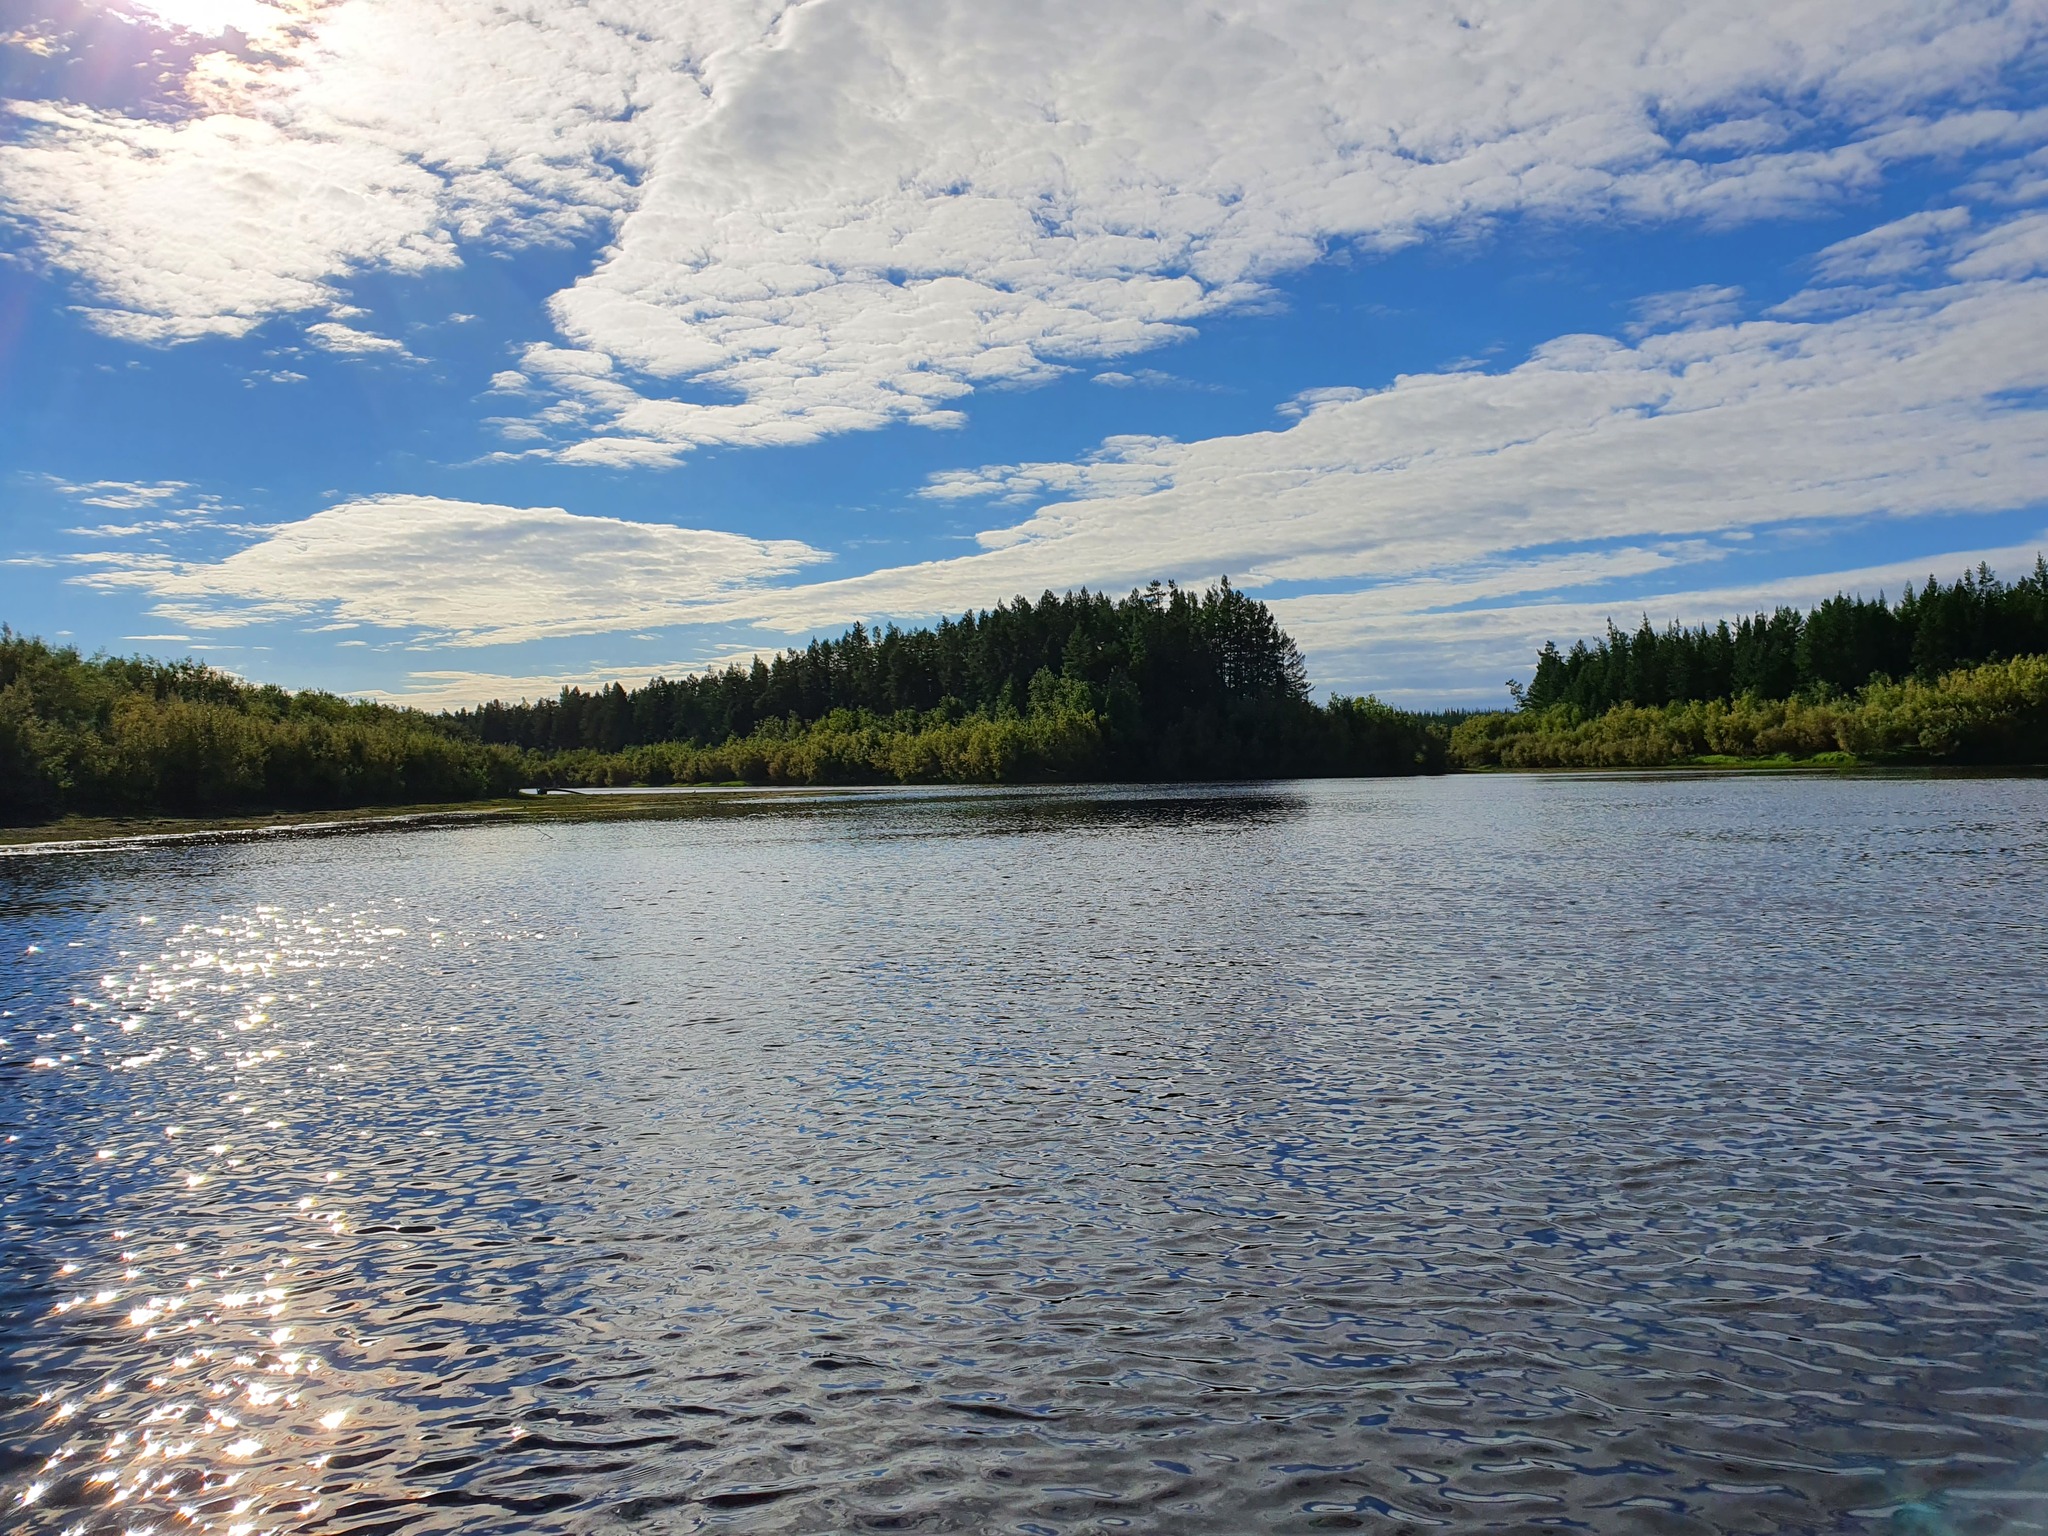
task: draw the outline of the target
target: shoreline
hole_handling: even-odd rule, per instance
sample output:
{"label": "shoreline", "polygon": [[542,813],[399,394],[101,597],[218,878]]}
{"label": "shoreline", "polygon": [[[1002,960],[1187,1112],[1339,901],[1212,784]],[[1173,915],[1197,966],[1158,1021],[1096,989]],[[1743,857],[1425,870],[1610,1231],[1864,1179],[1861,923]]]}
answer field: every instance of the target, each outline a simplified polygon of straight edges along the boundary
{"label": "shoreline", "polygon": [[0,859],[31,854],[100,851],[113,848],[258,841],[270,838],[334,835],[373,830],[439,826],[508,819],[517,815],[518,802],[494,800],[442,805],[362,807],[328,812],[279,812],[227,817],[99,817],[69,816],[44,825],[0,827]]}
{"label": "shoreline", "polygon": [[498,822],[595,821],[620,818],[649,803],[782,796],[842,796],[912,791],[945,792],[1129,786],[1053,784],[749,784],[736,782],[661,786],[611,786],[522,790],[516,796],[466,802],[371,806],[328,811],[276,812],[214,817],[68,816],[46,824],[0,826],[0,862],[12,857],[257,841],[427,829]]}
{"label": "shoreline", "polygon": [[[472,802],[365,807],[321,812],[278,812],[219,817],[73,816],[40,825],[0,827],[0,860],[23,857],[433,829],[496,822],[593,821],[622,818],[656,803],[824,795],[834,797],[909,792],[959,793],[965,791],[1198,789],[1213,781],[1081,783],[1057,782],[1005,784],[717,784],[609,786],[522,790],[517,796]],[[1660,765],[1514,769],[1492,767],[1458,770],[1434,778],[1615,778],[1780,776],[1886,778],[2032,778],[2048,776],[2048,765],[1987,765],[1897,764],[1768,758],[1697,760]],[[1228,782],[1353,782],[1349,779]]]}

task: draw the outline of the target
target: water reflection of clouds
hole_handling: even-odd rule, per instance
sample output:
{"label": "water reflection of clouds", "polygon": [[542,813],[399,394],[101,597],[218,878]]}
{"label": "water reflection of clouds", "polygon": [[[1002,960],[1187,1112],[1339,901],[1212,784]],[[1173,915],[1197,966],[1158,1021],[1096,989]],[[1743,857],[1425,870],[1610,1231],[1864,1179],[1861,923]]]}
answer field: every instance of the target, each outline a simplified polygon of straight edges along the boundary
{"label": "water reflection of clouds", "polygon": [[1236,784],[1132,784],[1039,786],[706,786],[558,791],[515,812],[487,810],[347,818],[290,825],[117,835],[65,843],[0,847],[0,920],[101,911],[107,904],[106,888],[171,874],[200,880],[238,867],[235,850],[249,846],[282,847],[303,860],[309,842],[447,831],[503,823],[542,828],[627,821],[770,820],[798,827],[811,820],[859,817],[862,836],[1000,835],[1083,825],[1223,827],[1300,814],[1314,790],[1300,782],[1250,781]]}
{"label": "water reflection of clouds", "polygon": [[[1096,1489],[1135,1529],[1239,1532],[1393,1507],[1449,1527],[1555,1519],[1602,1529],[1651,1507],[1694,1529],[1818,1529],[1962,1484],[1995,1492],[2041,1453],[2039,1208],[2042,826],[2035,784],[1493,781],[707,800],[681,817],[58,861],[92,896],[17,924],[1,1082],[7,1349],[33,1396],[0,1401],[7,1529],[586,1529],[612,1519],[838,1530],[876,1523],[1087,1529],[1073,1488]],[[1756,890],[1784,917],[1760,935]],[[1784,838],[1723,837],[1769,819]]]}

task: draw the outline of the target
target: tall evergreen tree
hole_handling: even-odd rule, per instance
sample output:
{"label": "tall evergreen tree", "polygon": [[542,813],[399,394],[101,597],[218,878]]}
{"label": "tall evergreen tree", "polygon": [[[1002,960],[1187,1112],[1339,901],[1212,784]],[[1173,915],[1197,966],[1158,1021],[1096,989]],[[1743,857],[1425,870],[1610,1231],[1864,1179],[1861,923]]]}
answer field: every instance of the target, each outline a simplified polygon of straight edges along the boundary
{"label": "tall evergreen tree", "polygon": [[1609,626],[1604,639],[1564,651],[1551,641],[1538,652],[1533,682],[1519,696],[1523,709],[1542,710],[1565,703],[1592,717],[1622,704],[1649,706],[1739,698],[1778,699],[1850,692],[1876,679],[1933,678],[1956,668],[2023,655],[2048,654],[2048,557],[2038,557],[2033,572],[2008,585],[1985,566],[1945,587],[1931,578],[1918,590],[1909,585],[1897,604],[1837,594],[1806,614],[1788,607],[1689,629],[1673,625],[1657,632],[1646,619],[1632,635]]}

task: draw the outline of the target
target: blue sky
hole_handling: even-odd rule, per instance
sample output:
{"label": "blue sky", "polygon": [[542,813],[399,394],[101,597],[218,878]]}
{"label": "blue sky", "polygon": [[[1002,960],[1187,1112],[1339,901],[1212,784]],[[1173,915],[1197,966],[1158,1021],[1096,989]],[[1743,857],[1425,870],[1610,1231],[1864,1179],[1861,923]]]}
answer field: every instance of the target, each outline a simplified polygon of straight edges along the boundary
{"label": "blue sky", "polygon": [[1300,3],[984,6],[868,0],[706,5],[610,0],[509,9],[481,0],[0,0],[0,617],[88,649],[197,655],[253,678],[443,705],[702,666],[861,620],[910,622],[1047,588],[1231,577],[1276,605],[1321,685],[1420,703],[1497,703],[1536,645],[1638,617],[1696,619],[1992,563],[2014,574],[2048,544],[2048,97],[2040,4]]}

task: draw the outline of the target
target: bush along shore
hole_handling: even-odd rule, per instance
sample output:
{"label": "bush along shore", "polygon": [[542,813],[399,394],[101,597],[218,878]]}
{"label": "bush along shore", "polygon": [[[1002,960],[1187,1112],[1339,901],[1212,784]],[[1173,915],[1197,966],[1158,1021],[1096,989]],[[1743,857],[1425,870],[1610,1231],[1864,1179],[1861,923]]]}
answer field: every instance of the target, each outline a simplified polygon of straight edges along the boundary
{"label": "bush along shore", "polygon": [[1451,730],[1450,761],[1462,769],[1616,768],[1781,758],[1808,762],[1947,763],[1978,766],[2048,764],[2048,656],[2030,656],[1952,671],[1934,680],[1876,681],[1847,696],[1769,700],[1744,697],[1649,706],[1623,703],[1591,717],[1574,704],[1470,717]]}
{"label": "bush along shore", "polygon": [[1745,760],[1991,764],[2048,763],[2048,563],[2010,586],[1982,570],[1945,589],[1932,582],[1894,604],[1836,597],[1808,614],[1787,609],[1709,628],[1613,631],[1594,645],[1545,646],[1516,710],[1474,715],[1403,712],[1371,697],[1312,701],[1300,653],[1264,605],[1224,584],[1200,594],[1158,584],[1116,600],[1086,591],[1018,601],[919,630],[853,628],[840,637],[704,675],[440,714],[249,683],[193,662],[84,656],[0,629],[0,822],[35,825],[67,817],[196,817],[468,803],[511,796],[521,789],[729,784],[780,785],[1154,781],[1431,774],[1463,769],[1622,768]]}
{"label": "bush along shore", "polygon": [[1606,639],[1563,652],[1552,642],[1539,653],[1533,680],[1513,711],[1467,717],[1451,730],[1450,763],[1460,769],[1614,768],[1761,760],[2036,766],[2048,762],[2048,562],[2038,558],[2033,572],[2008,585],[1985,567],[1945,588],[1932,580],[1895,603],[1838,596],[1805,613],[1788,608],[1710,627],[1653,629],[1646,621],[1633,636],[1610,627]]}
{"label": "bush along shore", "polygon": [[440,714],[247,683],[196,663],[95,657],[0,630],[0,817],[19,825],[72,816],[196,816],[466,802],[508,796],[525,787],[1190,780],[1444,772],[1451,718],[1402,712],[1370,698],[1312,702],[1299,652],[1265,607],[1225,584],[1199,595],[1161,584],[1117,600],[1086,592],[1024,600],[922,630],[865,630],[708,675]]}

